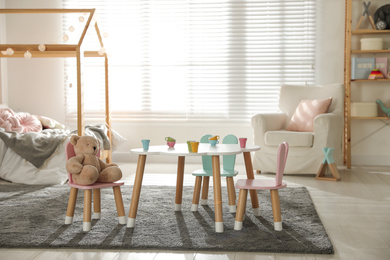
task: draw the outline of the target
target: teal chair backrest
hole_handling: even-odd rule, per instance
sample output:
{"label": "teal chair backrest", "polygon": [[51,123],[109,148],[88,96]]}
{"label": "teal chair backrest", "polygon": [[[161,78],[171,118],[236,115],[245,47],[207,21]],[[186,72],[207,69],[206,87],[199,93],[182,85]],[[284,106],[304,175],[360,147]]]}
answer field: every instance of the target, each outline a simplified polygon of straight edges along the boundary
{"label": "teal chair backrest", "polygon": [[[236,155],[224,155],[223,158],[223,169],[226,171],[230,172],[234,172],[235,163],[236,157]],[[225,136],[222,143],[225,144],[238,144],[238,138],[234,135],[230,134],[230,135]]]}
{"label": "teal chair backrest", "polygon": [[[206,172],[212,172],[212,157],[209,155],[204,155],[206,156],[202,156],[202,160],[203,170]],[[209,134],[205,134],[207,135],[202,136],[200,140],[200,143],[209,143],[209,138],[213,136]]]}

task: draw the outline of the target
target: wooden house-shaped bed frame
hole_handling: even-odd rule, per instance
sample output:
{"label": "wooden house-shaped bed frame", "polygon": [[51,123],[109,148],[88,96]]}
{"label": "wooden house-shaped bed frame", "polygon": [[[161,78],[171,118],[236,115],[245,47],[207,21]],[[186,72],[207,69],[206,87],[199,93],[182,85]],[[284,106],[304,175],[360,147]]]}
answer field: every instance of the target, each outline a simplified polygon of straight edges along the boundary
{"label": "wooden house-shaped bed frame", "polygon": [[[0,44],[0,51],[4,51],[11,47],[15,52],[11,55],[5,55],[0,52],[0,58],[23,58],[26,51],[30,52],[33,58],[67,58],[71,57],[76,58],[77,62],[77,131],[80,136],[84,135],[84,117],[83,94],[82,75],[83,59],[90,57],[100,57],[105,59],[105,122],[108,130],[107,135],[112,142],[111,122],[109,98],[108,73],[108,58],[106,53],[100,54],[96,51],[88,51],[83,44],[86,35],[94,26],[101,48],[104,48],[102,37],[97,22],[93,18],[95,14],[95,9],[0,9],[0,14],[60,14],[73,13],[88,14],[88,17],[80,37],[78,43],[73,45],[69,44],[45,44],[45,51],[38,50],[39,44]],[[103,152],[108,163],[112,162],[112,155],[111,150]]]}

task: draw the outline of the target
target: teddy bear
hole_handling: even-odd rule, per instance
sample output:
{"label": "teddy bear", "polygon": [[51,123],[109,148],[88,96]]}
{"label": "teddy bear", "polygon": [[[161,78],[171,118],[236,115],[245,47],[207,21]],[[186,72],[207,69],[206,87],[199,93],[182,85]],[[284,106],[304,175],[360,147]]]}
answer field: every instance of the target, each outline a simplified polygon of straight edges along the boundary
{"label": "teddy bear", "polygon": [[89,136],[85,136],[71,135],[70,143],[74,146],[74,149],[76,156],[69,158],[66,164],[66,170],[72,174],[72,178],[74,183],[81,185],[90,185],[96,182],[114,182],[120,180],[122,177],[122,172],[119,167],[115,164],[108,164],[104,162],[96,156],[99,150],[100,144],[99,140],[93,137]]}

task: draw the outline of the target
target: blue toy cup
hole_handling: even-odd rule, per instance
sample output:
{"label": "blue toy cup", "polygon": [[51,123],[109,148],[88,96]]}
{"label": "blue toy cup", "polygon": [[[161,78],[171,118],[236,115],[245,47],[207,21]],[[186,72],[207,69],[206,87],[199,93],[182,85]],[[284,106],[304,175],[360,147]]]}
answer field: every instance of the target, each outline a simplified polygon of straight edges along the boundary
{"label": "blue toy cup", "polygon": [[145,139],[141,140],[143,147],[144,151],[147,151],[149,148],[150,140],[148,139]]}
{"label": "blue toy cup", "polygon": [[218,140],[209,140],[210,145],[212,146],[216,146],[219,142]]}

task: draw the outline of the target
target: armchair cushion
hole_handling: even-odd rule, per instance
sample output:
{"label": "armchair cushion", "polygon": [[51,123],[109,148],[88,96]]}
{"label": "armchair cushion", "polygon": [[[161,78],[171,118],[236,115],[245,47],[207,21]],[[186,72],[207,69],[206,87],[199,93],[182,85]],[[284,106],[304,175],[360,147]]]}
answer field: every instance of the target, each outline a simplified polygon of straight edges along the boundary
{"label": "armchair cushion", "polygon": [[301,100],[292,117],[290,122],[285,130],[291,131],[308,132],[314,132],[313,125],[314,119],[317,115],[322,114],[327,112],[333,98],[325,98],[327,99],[311,100]]}
{"label": "armchair cushion", "polygon": [[289,147],[311,147],[313,146],[314,134],[313,132],[299,132],[287,131],[281,130],[283,131],[267,131],[265,134],[265,144],[269,146],[276,146],[276,147],[280,144],[286,141],[289,145]]}

